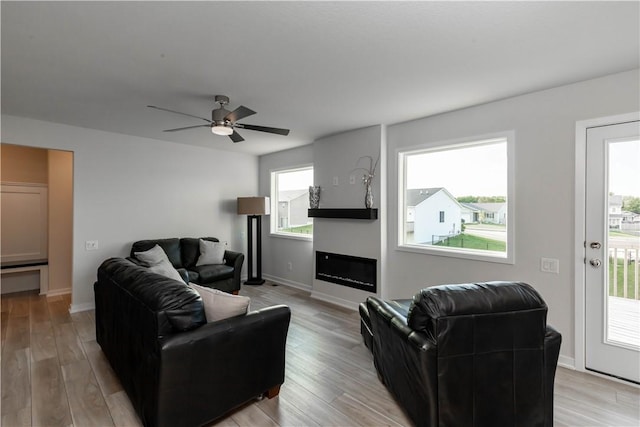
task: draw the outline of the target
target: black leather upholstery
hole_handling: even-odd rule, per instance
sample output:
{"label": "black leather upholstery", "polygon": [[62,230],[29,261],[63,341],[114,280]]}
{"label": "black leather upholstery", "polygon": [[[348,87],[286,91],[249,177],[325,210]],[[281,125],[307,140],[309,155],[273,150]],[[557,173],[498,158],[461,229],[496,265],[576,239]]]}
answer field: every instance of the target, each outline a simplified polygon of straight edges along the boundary
{"label": "black leather upholstery", "polygon": [[113,258],[104,262],[98,269],[98,280],[94,285],[96,309],[96,338],[127,393],[144,426],[198,426],[209,423],[222,415],[284,382],[285,354],[286,339],[290,318],[290,309],[282,305],[270,307],[241,316],[205,324],[201,297],[185,284],[158,275],[125,259]]}
{"label": "black leather upholstery", "polygon": [[371,297],[360,310],[368,315],[372,337],[367,337],[363,326],[364,342],[370,341],[375,365],[381,379],[415,424],[421,426],[553,426],[553,386],[561,339],[561,335],[546,323],[547,306],[537,292],[526,283],[506,282],[490,282],[474,284],[438,286],[424,289],[414,296],[408,311],[404,311],[406,300],[390,302]]}
{"label": "black leather upholstery", "polygon": [[216,237],[203,237],[201,238],[176,238],[145,240],[134,242],[131,248],[130,257],[136,263],[135,252],[147,251],[157,244],[164,250],[172,264],[178,271],[185,282],[192,282],[197,284],[222,290],[230,293],[239,291],[241,287],[241,273],[244,257],[242,253],[226,250],[224,256],[225,264],[219,265],[204,265],[195,267],[200,255],[199,239],[218,242]]}

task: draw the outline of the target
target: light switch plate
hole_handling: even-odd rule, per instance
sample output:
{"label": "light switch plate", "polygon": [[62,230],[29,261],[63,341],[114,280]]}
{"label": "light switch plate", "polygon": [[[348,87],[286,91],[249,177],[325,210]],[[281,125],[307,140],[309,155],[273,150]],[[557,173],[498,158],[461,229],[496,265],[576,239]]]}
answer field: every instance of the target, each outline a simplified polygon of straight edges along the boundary
{"label": "light switch plate", "polygon": [[559,260],[557,259],[545,258],[541,258],[540,265],[540,270],[543,272],[559,274]]}
{"label": "light switch plate", "polygon": [[97,250],[99,246],[98,244],[98,240],[89,240],[85,242],[85,250],[89,251],[93,250]]}

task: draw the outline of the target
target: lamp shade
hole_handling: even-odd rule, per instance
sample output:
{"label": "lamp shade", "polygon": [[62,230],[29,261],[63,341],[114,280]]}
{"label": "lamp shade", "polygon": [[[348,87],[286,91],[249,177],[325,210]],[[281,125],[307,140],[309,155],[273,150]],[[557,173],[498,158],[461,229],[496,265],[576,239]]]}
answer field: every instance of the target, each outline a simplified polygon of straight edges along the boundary
{"label": "lamp shade", "polygon": [[270,202],[269,197],[237,197],[237,214],[256,215],[270,215]]}

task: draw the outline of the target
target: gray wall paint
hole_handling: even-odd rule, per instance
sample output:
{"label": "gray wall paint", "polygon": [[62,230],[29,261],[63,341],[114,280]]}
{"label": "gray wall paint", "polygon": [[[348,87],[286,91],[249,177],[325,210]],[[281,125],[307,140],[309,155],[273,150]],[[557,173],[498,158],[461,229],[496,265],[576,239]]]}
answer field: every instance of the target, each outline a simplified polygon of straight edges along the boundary
{"label": "gray wall paint", "polygon": [[[387,260],[389,280],[385,287],[390,298],[408,297],[423,287],[439,284],[494,280],[518,280],[528,282],[540,292],[549,305],[548,321],[563,334],[562,356],[574,358],[574,253],[575,131],[576,121],[631,112],[640,110],[639,72],[635,71],[628,72],[525,95],[509,99],[388,127],[389,152],[388,211],[390,216],[388,224],[389,235],[393,236]],[[506,130],[515,130],[515,239],[515,264],[511,265],[426,255],[397,251],[395,244],[397,213],[397,150],[425,142],[440,141],[486,134]],[[560,274],[541,273],[540,268],[540,257],[559,259]]]}
{"label": "gray wall paint", "polygon": [[[364,208],[365,188],[362,181],[364,171],[353,171],[359,167],[369,168],[369,159],[357,160],[363,156],[370,156],[375,160],[381,152],[383,157],[386,153],[384,146],[384,131],[382,126],[372,126],[335,135],[315,141],[313,145],[314,161],[314,184],[321,186],[320,208]],[[383,273],[382,247],[386,231],[384,219],[373,220],[333,219],[315,218],[313,250],[377,259],[378,296],[380,295]],[[314,279],[312,296],[354,308],[372,294],[368,292]],[[381,182],[385,182],[384,169],[379,166],[372,184],[374,199],[374,207],[385,206],[385,201],[381,196]],[[337,176],[338,185],[334,185],[334,180]],[[351,175],[355,178],[351,185]]]}
{"label": "gray wall paint", "polygon": [[[255,156],[123,135],[16,117],[2,115],[2,141],[6,143],[74,151],[74,176],[73,277],[72,310],[91,308],[94,300],[93,289],[97,268],[102,261],[113,256],[127,256],[132,242],[138,239],[211,235],[227,241],[230,249],[246,252],[246,241],[241,237],[246,230],[246,220],[236,214],[236,196],[256,194],[258,187],[258,160]],[[85,251],[85,240],[99,240],[99,250]]]}
{"label": "gray wall paint", "polygon": [[[313,244],[311,240],[298,240],[270,235],[270,218],[266,216],[263,220],[263,239],[262,243],[263,263],[263,276],[294,286],[305,289],[311,289],[313,266],[312,254],[313,250]],[[305,146],[260,157],[259,184],[259,195],[270,197],[270,171],[313,164],[313,149],[312,144]],[[292,264],[292,270],[288,271],[288,263]]]}
{"label": "gray wall paint", "polygon": [[[423,287],[439,284],[495,280],[522,280],[530,283],[543,295],[549,306],[549,322],[558,328],[564,337],[561,353],[566,358],[574,358],[574,256],[575,129],[576,121],[640,111],[640,74],[636,70],[577,83],[387,127],[387,174],[386,185],[374,184],[376,191],[388,191],[386,208],[380,210],[387,228],[388,242],[381,245],[380,254],[383,266],[381,295],[386,298],[407,298]],[[516,204],[516,242],[515,265],[510,265],[397,251],[397,150],[433,141],[442,141],[491,133],[506,130],[515,130]],[[313,146],[329,169],[323,171],[316,166],[316,173],[328,177],[338,173],[341,184],[348,178],[344,155],[363,155],[364,140],[354,142],[363,146],[348,154],[336,143],[335,151],[320,149],[320,139]],[[304,162],[290,152],[276,153],[261,158],[261,194],[269,195],[268,176],[262,172],[266,165],[276,165],[281,168],[306,163],[317,163],[312,154],[305,150]],[[323,186],[322,203],[333,201],[339,206],[358,202],[356,188],[334,195],[331,181],[315,183]],[[300,242],[279,239],[278,262],[300,254]],[[558,258],[560,262],[560,274],[540,273],[540,257]],[[304,241],[308,272],[297,277],[312,283],[313,265],[311,244]],[[343,299],[357,298],[361,295],[345,295],[326,285],[322,291]],[[350,241],[337,237],[346,249],[357,245],[357,240]],[[360,230],[357,224],[350,227],[357,235],[366,235],[369,230]],[[274,266],[267,261],[264,266],[266,272],[277,271]],[[348,138],[342,141],[345,145],[353,142]],[[341,136],[325,138],[330,141]],[[380,206],[378,196],[375,205]],[[359,181],[357,190],[362,191]]]}

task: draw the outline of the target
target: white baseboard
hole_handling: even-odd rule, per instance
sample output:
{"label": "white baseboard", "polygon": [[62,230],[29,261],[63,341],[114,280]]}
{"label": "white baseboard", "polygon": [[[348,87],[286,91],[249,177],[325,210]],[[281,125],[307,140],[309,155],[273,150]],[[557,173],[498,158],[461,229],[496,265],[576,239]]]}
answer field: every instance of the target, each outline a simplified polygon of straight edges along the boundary
{"label": "white baseboard", "polygon": [[71,288],[63,288],[65,289],[48,290],[46,293],[42,294],[41,292],[41,295],[45,295],[49,297],[54,296],[64,295],[73,293]]}
{"label": "white baseboard", "polygon": [[333,304],[350,310],[357,311],[359,304],[352,301],[340,298],[330,295],[322,293],[315,291],[311,291],[311,298],[312,298]]}
{"label": "white baseboard", "polygon": [[262,274],[263,278],[270,281],[287,286],[306,291],[311,291],[312,289],[311,285],[293,281],[275,276],[273,276],[266,274]]}
{"label": "white baseboard", "polygon": [[568,369],[575,370],[575,359],[567,356],[560,355],[558,361],[558,366],[560,366]]}
{"label": "white baseboard", "polygon": [[91,303],[75,304],[71,304],[69,312],[72,314],[84,311],[87,311],[95,309],[95,303]]}

